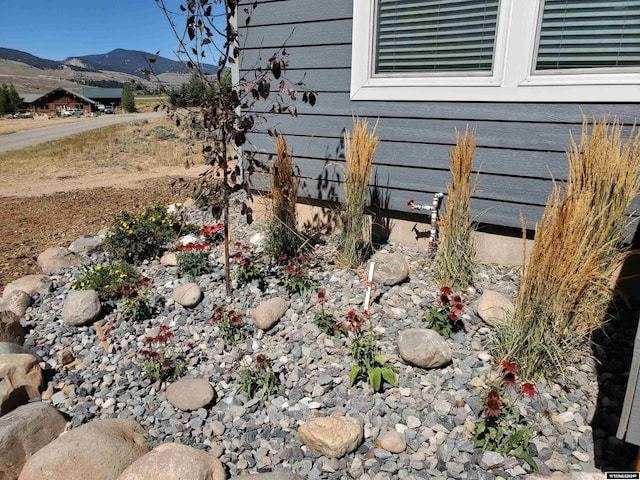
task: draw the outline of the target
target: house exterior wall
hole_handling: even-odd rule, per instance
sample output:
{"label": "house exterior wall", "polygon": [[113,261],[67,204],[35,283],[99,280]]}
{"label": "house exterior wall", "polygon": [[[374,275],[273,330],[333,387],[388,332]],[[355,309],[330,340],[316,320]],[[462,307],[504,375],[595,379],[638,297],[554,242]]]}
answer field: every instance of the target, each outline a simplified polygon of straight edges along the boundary
{"label": "house exterior wall", "polygon": [[414,198],[417,203],[430,203],[435,192],[445,192],[450,179],[448,152],[455,144],[455,128],[463,132],[467,127],[476,131],[477,145],[474,166],[478,183],[471,205],[473,218],[484,228],[514,234],[520,230],[520,211],[525,216],[528,229],[533,229],[540,217],[554,181],[562,181],[567,175],[566,151],[570,144],[570,134],[579,139],[583,114],[589,118],[616,117],[627,126],[640,120],[640,106],[630,103],[618,104],[580,103],[422,102],[350,101],[350,77],[352,46],[352,2],[348,0],[260,0],[247,26],[241,10],[254,2],[241,5],[238,23],[241,37],[242,56],[240,64],[240,75],[248,75],[254,66],[263,66],[276,49],[284,44],[290,55],[287,78],[294,81],[303,80],[307,88],[317,92],[317,104],[313,107],[298,102],[296,119],[288,114],[270,115],[268,125],[259,124],[250,138],[253,147],[267,154],[275,153],[274,143],[267,133],[267,128],[274,128],[285,134],[303,178],[301,195],[316,200],[339,200],[343,176],[343,132],[352,126],[352,116],[367,117],[371,126],[378,122],[377,133],[381,140],[375,156],[373,182],[387,202],[386,207],[394,214],[412,218],[407,201]]}
{"label": "house exterior wall", "polygon": [[90,104],[86,103],[79,99],[62,92],[52,92],[52,94],[39,99],[32,103],[31,109],[34,113],[54,115],[58,109],[62,110],[63,109],[73,108],[82,109],[87,114],[91,112],[91,108]]}

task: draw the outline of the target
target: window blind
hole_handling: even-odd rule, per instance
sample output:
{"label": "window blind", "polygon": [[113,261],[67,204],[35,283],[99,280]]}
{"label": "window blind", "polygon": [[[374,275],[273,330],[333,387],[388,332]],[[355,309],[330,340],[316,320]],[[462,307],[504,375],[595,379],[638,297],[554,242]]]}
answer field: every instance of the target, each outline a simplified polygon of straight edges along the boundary
{"label": "window blind", "polygon": [[491,72],[493,59],[498,16],[499,0],[377,0],[376,44],[375,61],[376,73],[401,72],[465,72],[472,71]]}
{"label": "window blind", "polygon": [[582,0],[545,0],[539,29],[540,33],[536,66],[537,70],[584,68],[640,66],[640,0],[608,0],[604,1]]}

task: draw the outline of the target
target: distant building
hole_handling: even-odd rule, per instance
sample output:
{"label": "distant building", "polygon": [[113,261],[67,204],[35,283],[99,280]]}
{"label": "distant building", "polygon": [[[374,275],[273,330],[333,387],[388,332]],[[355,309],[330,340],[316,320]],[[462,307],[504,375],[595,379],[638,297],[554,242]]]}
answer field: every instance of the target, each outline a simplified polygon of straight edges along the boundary
{"label": "distant building", "polygon": [[90,87],[85,87],[81,90],[83,96],[91,99],[97,103],[105,105],[110,105],[114,107],[120,107],[122,95],[122,88],[112,88]]}
{"label": "distant building", "polygon": [[42,95],[36,94],[21,94],[24,103],[28,110],[36,114],[49,115],[61,114],[65,111],[73,109],[83,112],[87,114],[96,109],[97,102],[66,88],[58,88]]}
{"label": "distant building", "polygon": [[19,94],[27,110],[35,114],[48,115],[52,115],[61,114],[67,110],[74,109],[87,114],[98,110],[98,104],[109,105],[115,108],[121,106],[122,88],[112,88],[84,87],[81,94],[66,88],[57,88],[45,94]]}

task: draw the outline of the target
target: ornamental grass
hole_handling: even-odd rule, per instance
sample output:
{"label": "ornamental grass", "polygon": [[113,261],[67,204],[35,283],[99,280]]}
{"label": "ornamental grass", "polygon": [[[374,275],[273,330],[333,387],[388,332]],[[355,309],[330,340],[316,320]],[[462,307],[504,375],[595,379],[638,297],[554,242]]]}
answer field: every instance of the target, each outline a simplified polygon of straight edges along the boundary
{"label": "ornamental grass", "polygon": [[456,146],[449,151],[450,168],[452,175],[452,181],[446,186],[448,190],[445,215],[443,216],[440,228],[440,236],[434,261],[434,272],[440,285],[453,286],[460,288],[465,288],[472,284],[477,270],[477,264],[475,258],[475,250],[472,238],[473,229],[470,214],[470,202],[474,187],[471,182],[471,173],[476,143],[475,132],[471,133],[467,129],[463,136],[456,130]]}
{"label": "ornamental grass", "polygon": [[340,261],[350,268],[355,268],[359,266],[364,258],[365,248],[365,242],[363,237],[364,209],[367,200],[369,183],[374,155],[380,138],[376,137],[377,122],[369,133],[367,121],[355,117],[353,121],[353,131],[344,134],[346,168],[344,186],[344,200],[341,215],[342,228],[340,237],[339,254]]}
{"label": "ornamental grass", "polygon": [[613,295],[611,273],[624,259],[627,254],[619,249],[619,240],[628,222],[627,216],[631,203],[640,191],[640,132],[634,127],[624,144],[621,139],[622,126],[616,120],[610,125],[606,119],[591,125],[584,119],[581,140],[578,145],[571,136],[571,148],[568,152],[569,174],[562,196],[559,185],[554,186],[535,234],[535,243],[519,289],[513,321],[498,331],[494,347],[496,357],[518,365],[523,378],[533,380],[542,376],[550,380],[562,373],[567,362],[586,353],[591,334],[608,320],[607,311]]}
{"label": "ornamental grass", "polygon": [[279,135],[276,142],[277,156],[271,171],[272,215],[268,226],[266,247],[268,252],[275,257],[285,254],[289,256],[295,256],[303,243],[302,238],[297,230],[296,206],[300,179],[294,175],[292,156],[288,149],[286,140],[283,135]]}

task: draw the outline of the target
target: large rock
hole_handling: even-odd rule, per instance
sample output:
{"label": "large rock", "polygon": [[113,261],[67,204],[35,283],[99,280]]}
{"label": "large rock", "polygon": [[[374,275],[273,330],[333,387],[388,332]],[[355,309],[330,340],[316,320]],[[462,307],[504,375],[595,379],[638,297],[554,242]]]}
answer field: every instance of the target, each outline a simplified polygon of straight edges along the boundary
{"label": "large rock", "polygon": [[2,354],[0,357],[0,386],[0,415],[3,415],[25,403],[31,398],[36,398],[40,396],[40,392],[43,382],[42,370],[39,364],[38,358],[29,354]]}
{"label": "large rock", "polygon": [[14,290],[0,300],[0,311],[10,311],[14,313],[19,317],[23,317],[27,309],[31,306],[32,302],[31,296],[27,293],[21,290]]}
{"label": "large rock", "polygon": [[42,360],[38,355],[31,351],[17,344],[10,342],[0,342],[0,355],[5,354],[30,354],[37,358],[40,363]]}
{"label": "large rock", "polygon": [[511,320],[515,311],[515,307],[509,298],[499,292],[491,290],[487,290],[472,305],[473,309],[480,318],[486,323],[494,327],[499,327]]}
{"label": "large rock", "polygon": [[38,265],[46,276],[55,273],[64,268],[84,265],[90,261],[89,257],[80,256],[63,247],[50,247],[38,256],[37,261]]}
{"label": "large rock", "polygon": [[114,480],[130,465],[149,451],[149,447],[143,435],[143,428],[131,419],[103,419],[91,422],[71,430],[50,443],[34,454],[26,463],[19,478],[21,480]]}
{"label": "large rock", "polygon": [[172,405],[181,410],[186,411],[193,411],[204,407],[212,402],[215,397],[214,389],[206,379],[200,378],[183,379],[169,385],[167,389],[167,399]]}
{"label": "large rock", "polygon": [[68,250],[74,253],[82,255],[86,255],[91,253],[100,249],[104,242],[104,236],[98,235],[83,235],[72,242],[68,248]]}
{"label": "large rock", "polygon": [[20,317],[11,311],[0,311],[0,342],[9,342],[21,345],[24,343],[25,331],[20,322]]}
{"label": "large rock", "polygon": [[3,294],[3,298],[7,298],[11,293],[17,290],[23,291],[30,295],[34,293],[42,293],[43,291],[50,281],[49,277],[45,275],[28,275],[13,281],[6,285]]}
{"label": "large rock", "polygon": [[358,448],[363,439],[363,424],[359,419],[343,416],[331,416],[329,417],[319,417],[309,420],[298,428],[298,433],[303,443],[309,447],[321,453],[329,458],[340,458]]}
{"label": "large rock", "polygon": [[65,300],[61,314],[62,319],[65,324],[75,326],[82,326],[93,322],[99,315],[101,310],[101,306],[99,298],[97,294],[94,290],[70,290]]}
{"label": "large rock", "polygon": [[282,317],[289,307],[289,302],[283,298],[277,297],[268,300],[252,311],[252,320],[254,324],[257,327],[263,330],[268,330],[274,326]]}
{"label": "large rock", "polygon": [[116,480],[226,480],[226,473],[220,461],[210,454],[189,446],[173,443],[168,443],[159,446],[138,459],[128,467]]}
{"label": "large rock", "polygon": [[392,453],[400,453],[405,450],[407,445],[404,434],[401,433],[394,429],[389,431],[382,435],[376,444],[379,447]]}
{"label": "large rock", "polygon": [[177,258],[176,253],[172,252],[165,252],[162,256],[160,260],[161,265],[169,267],[173,267],[177,266]]}
{"label": "large rock", "polygon": [[441,367],[449,363],[452,358],[452,350],[444,338],[436,332],[430,329],[407,329],[399,332],[398,346],[400,355],[405,362],[412,365],[423,368],[434,368]]}
{"label": "large rock", "polygon": [[202,292],[200,288],[197,284],[193,283],[189,283],[177,286],[173,292],[172,298],[175,302],[187,308],[192,308],[199,304],[202,298]]}
{"label": "large rock", "polygon": [[375,262],[374,275],[374,280],[377,284],[391,286],[401,283],[407,279],[409,275],[409,265],[405,257],[400,253],[393,253],[379,252],[371,258],[371,262]]}
{"label": "large rock", "polygon": [[59,436],[64,430],[67,420],[59,411],[47,403],[36,402],[21,406],[0,418],[0,480],[14,480],[18,479],[23,466],[32,455]]}

